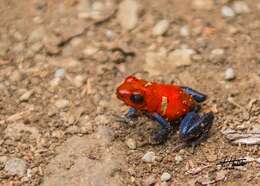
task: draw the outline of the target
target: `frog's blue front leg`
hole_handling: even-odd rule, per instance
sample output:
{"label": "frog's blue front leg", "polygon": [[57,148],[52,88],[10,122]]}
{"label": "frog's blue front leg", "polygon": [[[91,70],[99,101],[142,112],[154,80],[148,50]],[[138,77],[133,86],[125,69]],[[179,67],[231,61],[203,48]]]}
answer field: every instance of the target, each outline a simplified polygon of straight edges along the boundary
{"label": "frog's blue front leg", "polygon": [[153,139],[157,142],[161,143],[165,141],[167,139],[168,135],[170,132],[172,128],[170,124],[162,117],[159,114],[155,113],[150,116],[153,120],[158,122],[160,124],[161,128],[153,137]]}
{"label": "frog's blue front leg", "polygon": [[207,97],[206,95],[199,92],[191,88],[187,87],[181,87],[183,91],[192,96],[197,102],[201,102],[205,101]]}
{"label": "frog's blue front leg", "polygon": [[125,113],[125,117],[126,117],[130,119],[137,118],[139,114],[138,115],[138,111],[134,108],[130,108],[126,114]]}

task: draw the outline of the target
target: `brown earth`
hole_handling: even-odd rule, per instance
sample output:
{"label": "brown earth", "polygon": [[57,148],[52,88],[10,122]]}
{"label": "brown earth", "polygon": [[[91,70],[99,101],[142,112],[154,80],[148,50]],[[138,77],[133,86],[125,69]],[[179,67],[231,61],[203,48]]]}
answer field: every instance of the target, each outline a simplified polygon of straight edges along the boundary
{"label": "brown earth", "polygon": [[[259,143],[254,145],[234,144],[221,133],[222,129],[232,129],[244,133],[260,125],[260,4],[258,0],[245,0],[250,11],[238,12],[232,17],[224,17],[221,12],[223,6],[232,7],[237,1],[222,0],[218,1],[202,0],[203,6],[194,5],[195,0],[165,0],[155,1],[143,0],[136,1],[139,7],[136,24],[133,29],[128,30],[120,25],[119,0],[96,1],[64,0],[29,0],[25,1],[1,0],[0,5],[0,166],[0,185],[40,185],[44,186],[73,185],[101,186],[106,185],[153,185],[256,185],[260,182]],[[180,143],[177,133],[173,133],[166,143],[161,145],[154,145],[149,142],[150,135],[158,128],[156,124],[144,117],[128,125],[117,120],[128,110],[115,96],[115,88],[130,73],[149,80],[185,85],[206,93],[210,97],[203,106],[204,111],[213,110],[216,118],[209,139],[196,147],[194,153],[189,146],[175,152],[173,148]],[[228,169],[219,168],[215,165],[226,157],[245,157],[259,160],[248,162],[245,166]],[[27,163],[21,169],[21,175],[13,174],[7,170],[7,162],[13,158],[18,158]],[[158,36],[153,35],[154,24],[163,19],[168,19],[170,24],[165,34]],[[149,151],[155,152],[156,160],[151,163],[143,162],[142,157]],[[236,75],[230,80],[225,80],[225,70],[232,67]],[[160,177],[165,171],[172,176],[168,182],[161,182]],[[189,33],[179,31],[187,28]],[[91,8],[97,10],[90,15]],[[176,49],[182,53],[176,56]],[[130,16],[126,16],[126,24]]]}

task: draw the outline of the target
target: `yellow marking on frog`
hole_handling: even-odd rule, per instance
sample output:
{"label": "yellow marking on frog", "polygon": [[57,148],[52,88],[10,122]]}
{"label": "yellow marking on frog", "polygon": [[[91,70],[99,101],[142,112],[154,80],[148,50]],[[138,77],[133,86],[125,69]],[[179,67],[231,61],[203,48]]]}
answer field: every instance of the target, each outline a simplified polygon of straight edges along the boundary
{"label": "yellow marking on frog", "polygon": [[163,96],[162,95],[161,109],[162,115],[165,115],[167,110],[168,105],[168,101],[167,97]]}
{"label": "yellow marking on frog", "polygon": [[153,84],[151,82],[147,82],[144,86],[145,87],[151,86]]}

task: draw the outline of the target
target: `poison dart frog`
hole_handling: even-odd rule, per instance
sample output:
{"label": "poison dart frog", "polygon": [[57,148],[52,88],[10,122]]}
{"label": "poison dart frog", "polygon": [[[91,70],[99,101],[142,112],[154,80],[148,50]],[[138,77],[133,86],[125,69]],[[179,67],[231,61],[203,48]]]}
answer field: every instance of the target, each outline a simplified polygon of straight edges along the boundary
{"label": "poison dart frog", "polygon": [[116,92],[117,97],[127,105],[131,107],[125,116],[130,119],[136,117],[142,113],[149,117],[160,124],[161,128],[158,132],[153,135],[152,139],[159,143],[164,142],[168,137],[170,132],[173,128],[171,124],[179,120],[179,132],[180,138],[184,143],[193,145],[193,147],[198,144],[203,140],[207,138],[209,131],[213,124],[214,116],[212,112],[205,113],[202,115],[199,114],[200,107],[198,103],[200,103],[206,100],[207,96],[199,92],[188,87],[179,86],[172,84],[162,84],[154,82],[150,82],[142,79],[139,79],[133,76],[129,76],[124,81],[117,89]]}

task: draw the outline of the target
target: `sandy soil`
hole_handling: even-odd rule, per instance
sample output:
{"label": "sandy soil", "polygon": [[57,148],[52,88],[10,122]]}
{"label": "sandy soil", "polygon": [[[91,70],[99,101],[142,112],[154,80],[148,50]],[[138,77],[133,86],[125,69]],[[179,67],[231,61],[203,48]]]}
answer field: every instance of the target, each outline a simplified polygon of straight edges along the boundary
{"label": "sandy soil", "polygon": [[[1,0],[0,5],[0,178],[0,185],[7,186],[29,185],[56,186],[64,185],[69,186],[138,185],[229,185],[257,185],[260,181],[260,153],[259,148],[260,108],[260,4],[258,0],[233,1],[225,0],[163,0],[157,1],[141,0],[133,1],[105,0],[101,1],[87,0],[29,0],[25,1]],[[115,97],[115,90],[118,84],[131,74],[153,81],[178,84],[188,86],[206,93],[209,97],[203,105],[203,111],[213,111],[216,118],[208,140],[197,146],[193,154],[190,146],[174,152],[174,148],[180,143],[177,132],[172,133],[167,142],[161,145],[154,145],[149,142],[150,134],[159,129],[157,124],[144,117],[127,124],[117,121],[128,109]],[[250,145],[238,144],[228,138],[227,130],[233,130],[239,135],[256,131],[253,135],[256,142]],[[247,158],[247,165],[227,169],[215,165],[220,161],[226,158]],[[142,158],[148,152],[153,152],[155,159],[151,162],[145,162]],[[161,176],[167,172],[171,177],[165,182]],[[154,26],[162,20],[166,20],[166,25],[160,25]],[[248,138],[243,139],[248,142]]]}

